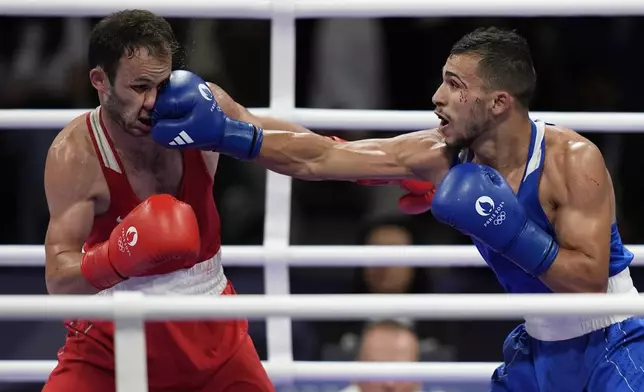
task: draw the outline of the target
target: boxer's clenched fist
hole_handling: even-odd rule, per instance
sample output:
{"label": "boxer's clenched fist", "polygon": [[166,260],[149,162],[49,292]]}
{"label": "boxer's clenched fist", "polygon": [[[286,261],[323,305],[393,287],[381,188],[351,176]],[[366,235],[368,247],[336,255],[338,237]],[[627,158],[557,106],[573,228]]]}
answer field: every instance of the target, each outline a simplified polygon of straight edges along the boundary
{"label": "boxer's clenched fist", "polygon": [[174,262],[184,263],[186,259],[197,257],[200,249],[199,227],[196,217],[191,207],[169,195],[155,195],[145,200],[130,212],[113,230],[109,239],[86,252],[83,257],[81,265],[82,274],[91,284],[100,289],[108,288],[127,278],[144,275],[159,265]]}

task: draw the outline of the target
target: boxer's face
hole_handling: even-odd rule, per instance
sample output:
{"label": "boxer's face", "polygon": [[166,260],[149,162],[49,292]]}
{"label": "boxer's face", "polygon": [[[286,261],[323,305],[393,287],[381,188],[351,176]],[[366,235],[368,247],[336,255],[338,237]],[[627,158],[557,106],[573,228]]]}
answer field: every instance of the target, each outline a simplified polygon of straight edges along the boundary
{"label": "boxer's face", "polygon": [[439,129],[444,135],[446,144],[450,146],[461,147],[469,146],[475,139],[489,127],[491,119],[490,103],[493,99],[491,95],[486,89],[482,79],[477,75],[478,59],[476,55],[463,54],[461,55],[453,55],[449,57],[443,69],[443,81],[435,93],[432,100],[436,106],[436,112],[441,121]]}
{"label": "boxer's face", "polygon": [[150,131],[149,118],[155,102],[158,87],[169,78],[171,71],[171,56],[152,56],[146,48],[135,50],[129,57],[124,55],[121,59],[115,75],[111,80],[106,80],[104,89],[101,95],[101,104],[107,112],[122,128],[127,133],[134,136],[147,136]]}

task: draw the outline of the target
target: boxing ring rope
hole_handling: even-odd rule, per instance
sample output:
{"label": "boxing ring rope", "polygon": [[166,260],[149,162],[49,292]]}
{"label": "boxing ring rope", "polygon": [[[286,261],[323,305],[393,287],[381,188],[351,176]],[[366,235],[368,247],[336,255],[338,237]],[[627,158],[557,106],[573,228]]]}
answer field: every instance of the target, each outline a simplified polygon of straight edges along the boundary
{"label": "boxing ring rope", "polygon": [[[137,292],[120,292],[111,297],[78,296],[0,296],[0,320],[56,320],[70,318],[140,320],[156,320],[231,319],[240,317],[257,318],[277,316],[295,319],[319,320],[332,319],[359,320],[369,317],[413,317],[419,319],[515,319],[524,316],[556,315],[561,316],[595,316],[607,314],[644,314],[644,295],[552,294],[509,295],[505,294],[447,295],[308,295],[285,295],[268,297],[261,295],[227,296],[212,297],[160,296],[145,297]],[[348,362],[320,363],[273,360],[264,363],[272,378],[278,380],[335,380],[339,378],[379,380],[387,379],[428,380],[439,383],[485,382],[497,364],[489,363],[360,363]],[[0,381],[43,381],[55,365],[55,361],[0,361]],[[125,362],[134,357],[129,347]]]}
{"label": "boxing ring rope", "polygon": [[[394,263],[401,265],[424,267],[488,267],[474,246],[457,246],[437,245],[432,246],[289,246],[283,249],[277,249],[266,246],[222,246],[222,254],[225,266],[265,266],[270,263],[295,267],[342,267],[365,266],[390,266]],[[43,246],[31,245],[0,245],[0,267],[44,267],[45,250]],[[627,248],[632,251],[635,257],[632,266],[644,266],[644,245],[631,245]]]}
{"label": "boxing ring rope", "polygon": [[146,296],[138,292],[116,292],[113,296],[71,295],[42,296],[36,295],[0,295],[0,320],[52,320],[75,319],[110,320],[115,318],[156,321],[165,320],[231,319],[238,318],[261,319],[273,316],[304,320],[362,320],[373,317],[387,318],[415,317],[420,319],[447,320],[497,319],[513,320],[528,316],[575,316],[596,317],[610,314],[631,315],[644,315],[644,294],[469,294],[412,294],[408,295],[392,294],[365,295],[359,294],[299,295],[288,294],[271,296],[259,295],[217,296],[155,295]]}
{"label": "boxing ring rope", "polygon": [[176,17],[231,18],[249,18],[270,19],[275,16],[275,8],[287,3],[291,4],[293,18],[348,17],[417,17],[430,16],[434,17],[467,16],[604,16],[641,15],[644,11],[644,4],[638,0],[617,0],[609,2],[596,2],[592,0],[570,0],[565,2],[530,0],[518,2],[511,0],[488,0],[483,3],[477,0],[454,0],[447,3],[421,0],[245,0],[219,1],[215,3],[210,0],[192,0],[179,3],[160,2],[155,0],[138,0],[134,3],[124,0],[116,0],[105,3],[95,2],[79,4],[74,0],[30,0],[19,2],[3,2],[2,11],[3,15],[36,16],[103,16],[111,12],[134,7],[147,9],[163,16]]}
{"label": "boxing ring rope", "polygon": [[[438,382],[487,381],[497,363],[318,363],[294,362],[292,358],[290,318],[344,318],[405,315],[417,318],[519,318],[531,312],[574,314],[640,313],[644,310],[643,297],[625,297],[553,295],[540,296],[477,295],[365,296],[289,296],[289,266],[390,265],[394,261],[399,264],[425,266],[484,266],[474,247],[289,247],[291,179],[269,171],[267,178],[265,234],[263,247],[223,247],[225,265],[263,265],[265,270],[265,296],[201,298],[143,297],[134,293],[120,293],[112,298],[54,296],[0,297],[0,319],[59,319],[73,316],[99,316],[114,320],[117,391],[147,391],[143,318],[252,316],[267,317],[268,361],[264,363],[272,377],[290,379],[372,379],[391,378],[429,380]],[[379,111],[308,109],[295,108],[295,18],[326,17],[523,16],[644,15],[644,2],[637,0],[617,0],[610,2],[571,0],[564,2],[533,0],[518,2],[514,0],[454,0],[447,3],[418,0],[239,0],[230,1],[193,0],[176,3],[149,0],[78,3],[74,0],[29,0],[21,2],[0,2],[0,11],[5,15],[34,16],[101,16],[126,8],[145,8],[165,17],[257,18],[271,20],[270,104],[268,108],[254,108],[252,112],[282,117],[312,128],[334,129],[409,130],[433,127],[439,122],[430,111]],[[586,132],[640,132],[644,130],[644,113],[531,113],[534,117]],[[0,129],[59,129],[84,110],[0,110]],[[55,365],[55,361],[0,361],[0,380],[23,381],[43,381]],[[43,247],[3,246],[0,250],[0,266],[43,266]],[[635,246],[636,261],[644,260],[644,246]]]}
{"label": "boxing ring rope", "polygon": [[[438,126],[439,122],[436,116],[430,111],[359,110],[294,108],[289,109],[249,108],[253,114],[278,116],[313,129],[393,131],[405,131],[426,129]],[[612,132],[639,133],[644,131],[644,113],[616,112],[530,112],[531,119],[539,119],[584,132]],[[39,109],[0,109],[0,129],[56,129],[64,127],[68,122],[77,116],[90,110],[89,109],[67,109],[61,110]]]}
{"label": "boxing ring rope", "polygon": [[[262,362],[271,378],[276,380],[335,381],[339,379],[364,380],[388,380],[392,379],[421,381],[429,379],[438,384],[483,383],[489,380],[492,373],[499,364],[493,363],[417,363],[383,362],[372,363],[356,362]],[[0,361],[0,381],[13,382],[41,382],[47,379],[48,375],[56,365],[56,361],[26,361]]]}

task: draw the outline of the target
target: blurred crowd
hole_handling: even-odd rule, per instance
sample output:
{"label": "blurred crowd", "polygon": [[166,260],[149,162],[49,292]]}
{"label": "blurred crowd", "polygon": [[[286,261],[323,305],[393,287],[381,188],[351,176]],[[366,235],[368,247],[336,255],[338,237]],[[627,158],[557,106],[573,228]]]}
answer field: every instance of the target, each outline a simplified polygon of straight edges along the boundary
{"label": "blurred crowd", "polygon": [[[359,109],[433,110],[431,98],[441,79],[441,69],[452,44],[464,34],[480,26],[491,25],[515,28],[529,40],[538,77],[538,88],[532,111],[642,111],[644,79],[639,74],[644,65],[638,46],[644,39],[644,25],[640,18],[411,18],[298,20],[297,28],[297,107]],[[366,320],[359,322],[293,322],[294,359],[311,361],[366,360],[445,361],[500,361],[502,340],[518,321],[444,321],[406,320]],[[26,18],[0,17],[0,67],[0,104],[3,109],[39,108],[44,109],[90,108],[99,104],[87,78],[86,48],[94,18]],[[402,192],[394,187],[362,187],[352,183],[293,181],[291,245],[469,245],[469,239],[436,222],[430,213],[406,217],[397,211],[396,201]],[[270,21],[256,20],[169,19],[185,49],[181,64],[224,88],[237,101],[248,107],[267,107],[269,98]],[[370,294],[449,293],[488,293],[501,291],[491,271],[484,268],[417,268],[401,266],[393,258],[389,267],[290,268],[291,293],[321,294],[338,293]],[[0,131],[0,162],[4,168],[1,201],[0,240],[2,244],[42,244],[49,216],[43,190],[43,168],[48,147],[59,129],[25,130]],[[213,190],[222,221],[224,245],[260,245],[264,238],[265,170],[259,166],[222,157]],[[644,165],[639,149],[644,134],[605,131],[586,135],[601,148],[614,181],[620,230],[627,245],[643,243],[644,227],[637,224],[643,213],[644,183],[639,176]],[[0,359],[53,359],[65,335],[60,323],[0,322]],[[4,267],[0,269],[0,294],[45,294],[43,268]],[[263,293],[264,280],[262,268],[226,268],[226,272],[240,294]],[[314,129],[320,133],[339,136],[349,140],[396,135],[389,130],[353,131]],[[404,383],[396,386],[351,385],[345,391],[418,391],[421,386]],[[253,321],[250,329],[262,359],[266,359],[265,322]],[[632,268],[636,287],[644,288],[644,269]],[[0,390],[15,391],[38,387],[0,384]]]}

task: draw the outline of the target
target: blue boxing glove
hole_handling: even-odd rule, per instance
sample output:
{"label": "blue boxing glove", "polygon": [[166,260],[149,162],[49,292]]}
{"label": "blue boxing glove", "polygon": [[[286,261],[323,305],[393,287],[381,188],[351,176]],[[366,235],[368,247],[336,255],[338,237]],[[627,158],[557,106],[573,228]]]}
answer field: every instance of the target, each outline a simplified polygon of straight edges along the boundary
{"label": "blue boxing glove", "polygon": [[159,90],[151,117],[152,128],[151,133],[152,138],[159,144],[173,149],[192,148],[198,148],[204,150],[213,150],[243,160],[255,158],[259,153],[263,139],[262,129],[257,127],[252,124],[228,118],[219,106],[210,89],[203,79],[189,71],[178,70],[172,72],[169,80]]}
{"label": "blue boxing glove", "polygon": [[444,178],[437,189],[432,202],[432,213],[437,219],[486,244],[496,252],[501,254],[533,276],[538,276],[545,272],[553,263],[560,248],[553,238],[533,222],[528,216],[510,186],[500,174],[491,167],[470,163],[463,163],[452,168]]}

